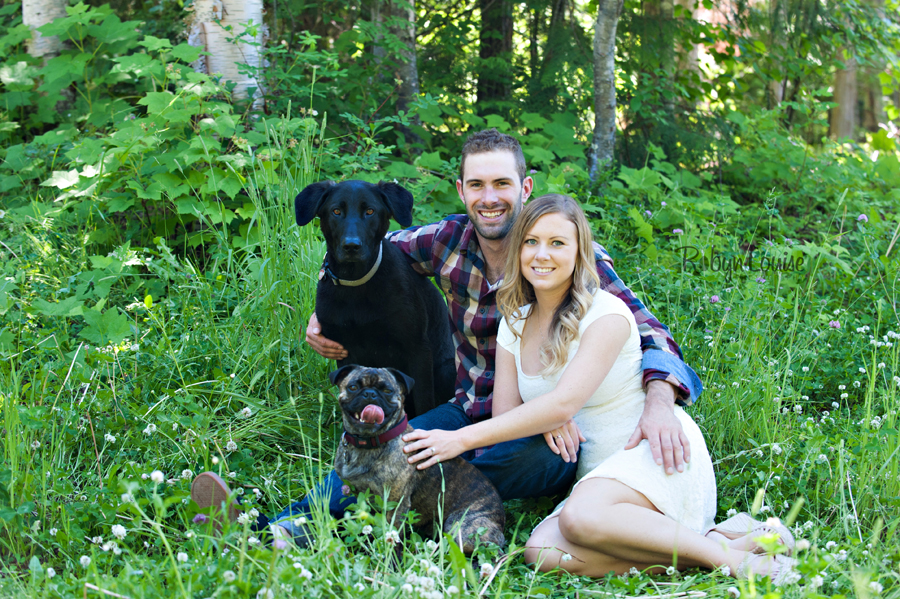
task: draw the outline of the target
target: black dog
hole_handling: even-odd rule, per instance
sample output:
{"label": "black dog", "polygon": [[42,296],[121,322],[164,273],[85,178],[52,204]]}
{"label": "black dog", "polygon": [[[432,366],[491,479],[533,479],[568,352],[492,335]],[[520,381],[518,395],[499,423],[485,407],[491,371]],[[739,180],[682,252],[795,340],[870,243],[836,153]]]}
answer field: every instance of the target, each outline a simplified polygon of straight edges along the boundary
{"label": "black dog", "polygon": [[409,510],[414,510],[423,517],[421,528],[425,534],[433,533],[433,523],[443,516],[442,531],[460,535],[463,551],[470,555],[474,549],[475,538],[502,546],[504,542],[503,530],[505,514],[499,494],[489,480],[473,466],[459,457],[421,471],[408,462],[400,435],[412,431],[403,409],[403,400],[413,385],[412,379],[397,370],[346,365],[330,374],[331,381],[340,387],[339,402],[342,412],[344,434],[335,457],[334,468],[341,480],[359,491],[367,489],[380,497],[389,487],[388,500],[399,504],[393,514],[387,514],[388,520],[400,525]]}
{"label": "black dog", "polygon": [[346,181],[338,184],[329,181],[308,185],[295,199],[296,224],[304,226],[318,216],[328,251],[317,288],[316,311],[324,336],[346,347],[348,358],[338,361],[339,365],[352,363],[375,367],[391,367],[410,374],[418,382],[407,409],[412,418],[453,397],[455,388],[455,359],[446,304],[438,289],[426,278],[415,272],[404,255],[384,238],[391,216],[405,228],[412,223],[413,196],[406,189],[394,183],[372,184],[360,181]]}

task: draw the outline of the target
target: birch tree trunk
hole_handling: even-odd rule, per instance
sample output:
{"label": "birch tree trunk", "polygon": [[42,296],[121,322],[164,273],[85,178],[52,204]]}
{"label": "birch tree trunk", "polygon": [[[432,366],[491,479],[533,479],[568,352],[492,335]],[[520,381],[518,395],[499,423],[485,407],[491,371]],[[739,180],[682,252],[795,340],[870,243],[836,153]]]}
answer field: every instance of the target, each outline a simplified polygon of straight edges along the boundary
{"label": "birch tree trunk", "polygon": [[[262,67],[260,47],[264,42],[266,29],[263,23],[263,0],[195,0],[193,14],[188,39],[190,45],[203,48],[209,54],[201,57],[193,66],[196,71],[211,74],[221,74],[223,83],[230,80],[235,83],[233,97],[239,100],[248,99],[250,88],[256,88],[254,108],[261,106],[261,90],[256,78],[238,65],[247,65],[257,69]],[[256,29],[255,35],[244,34],[250,21]],[[232,26],[230,33],[223,27]],[[256,42],[258,46],[247,42]]]}
{"label": "birch tree trunk", "polygon": [[66,0],[23,0],[22,4],[23,16],[23,23],[31,29],[33,35],[27,44],[28,53],[34,58],[43,58],[45,62],[58,54],[62,48],[62,43],[57,36],[44,37],[36,29],[58,18],[65,17],[67,13],[65,9],[68,3]]}
{"label": "birch tree trunk", "polygon": [[595,181],[600,171],[607,169],[612,164],[614,157],[616,106],[615,70],[616,30],[624,0],[599,0],[593,43],[594,106],[595,120],[592,143],[589,154],[589,172],[591,180]]}
{"label": "birch tree trunk", "polygon": [[[416,37],[416,23],[415,0],[395,0],[391,10],[393,18],[391,25],[391,32],[395,34],[402,45],[398,53],[397,72],[400,81],[397,108],[408,113],[412,103],[419,94],[419,82],[417,62]],[[409,142],[417,144],[422,142],[421,138],[412,130],[407,127],[401,127],[402,132]],[[409,118],[412,125],[421,126],[421,121],[418,115],[414,115]]]}
{"label": "birch tree trunk", "polygon": [[837,106],[832,109],[830,117],[830,134],[833,139],[854,138],[858,124],[857,111],[858,111],[857,64],[851,52],[843,50],[843,61],[846,68],[836,71],[833,86],[833,99]]}
{"label": "birch tree trunk", "polygon": [[648,0],[643,3],[644,15],[646,22],[645,37],[652,35],[652,39],[642,39],[642,45],[646,45],[652,56],[648,57],[650,64],[656,64],[662,72],[662,78],[654,78],[659,89],[663,108],[668,116],[673,117],[674,99],[672,95],[675,66],[675,51],[673,25],[674,13],[674,5],[673,0]]}
{"label": "birch tree trunk", "polygon": [[[771,0],[769,5],[770,25],[770,38],[769,42],[770,48],[779,48],[782,54],[787,44],[787,35],[786,31],[787,23],[787,13],[785,3],[788,0]],[[767,85],[768,102],[769,108],[773,108],[777,106],[784,100],[786,84],[786,78],[780,76],[776,79],[770,79]]]}

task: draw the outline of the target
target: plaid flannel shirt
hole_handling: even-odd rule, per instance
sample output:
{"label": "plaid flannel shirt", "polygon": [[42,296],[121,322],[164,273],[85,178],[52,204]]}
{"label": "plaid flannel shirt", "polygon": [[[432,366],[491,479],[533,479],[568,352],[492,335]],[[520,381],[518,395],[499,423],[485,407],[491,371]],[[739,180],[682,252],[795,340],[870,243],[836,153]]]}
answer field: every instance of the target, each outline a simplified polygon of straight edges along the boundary
{"label": "plaid flannel shirt", "polygon": [[[454,402],[462,406],[473,422],[489,418],[491,414],[495,364],[496,340],[501,315],[495,297],[501,281],[491,285],[486,276],[486,264],[473,226],[466,215],[451,215],[436,223],[390,233],[388,237],[410,260],[415,270],[424,275],[435,277],[448,300],[453,339],[456,350],[457,384]],[[684,363],[680,349],[665,326],[659,322],[624,284],[613,269],[613,261],[604,248],[595,243],[594,248],[602,288],[625,302],[634,314],[640,333],[643,353],[644,387],[653,379],[666,380],[680,390],[678,404],[688,405],[697,399],[702,391],[702,385],[693,370]]]}

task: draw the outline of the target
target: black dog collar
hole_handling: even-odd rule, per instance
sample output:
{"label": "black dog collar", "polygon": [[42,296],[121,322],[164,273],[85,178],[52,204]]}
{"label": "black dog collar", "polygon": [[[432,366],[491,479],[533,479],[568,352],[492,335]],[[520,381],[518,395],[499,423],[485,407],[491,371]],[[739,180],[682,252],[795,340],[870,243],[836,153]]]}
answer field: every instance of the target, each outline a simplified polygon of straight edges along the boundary
{"label": "black dog collar", "polygon": [[334,285],[351,287],[360,286],[366,283],[372,278],[379,268],[383,257],[383,245],[380,244],[378,256],[373,266],[363,278],[355,280],[346,280],[338,278],[332,270],[326,258],[322,268],[319,274],[319,281],[327,277]]}
{"label": "black dog collar", "polygon": [[375,437],[360,437],[344,431],[342,438],[355,447],[362,449],[374,449],[400,436],[406,429],[408,422],[407,416],[404,415],[403,419],[395,426],[384,433]]}

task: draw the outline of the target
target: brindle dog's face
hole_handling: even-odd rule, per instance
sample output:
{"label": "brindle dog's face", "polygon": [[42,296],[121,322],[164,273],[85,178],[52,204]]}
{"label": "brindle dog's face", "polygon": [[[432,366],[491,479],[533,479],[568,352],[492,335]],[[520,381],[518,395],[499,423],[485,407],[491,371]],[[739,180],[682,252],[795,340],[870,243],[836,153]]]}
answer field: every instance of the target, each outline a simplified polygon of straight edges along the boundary
{"label": "brindle dog's face", "polygon": [[382,434],[400,422],[404,414],[403,404],[412,386],[412,379],[395,369],[365,367],[354,365],[346,365],[330,374],[331,381],[338,385],[340,390],[339,399],[345,430],[354,435],[364,437],[372,437]]}

